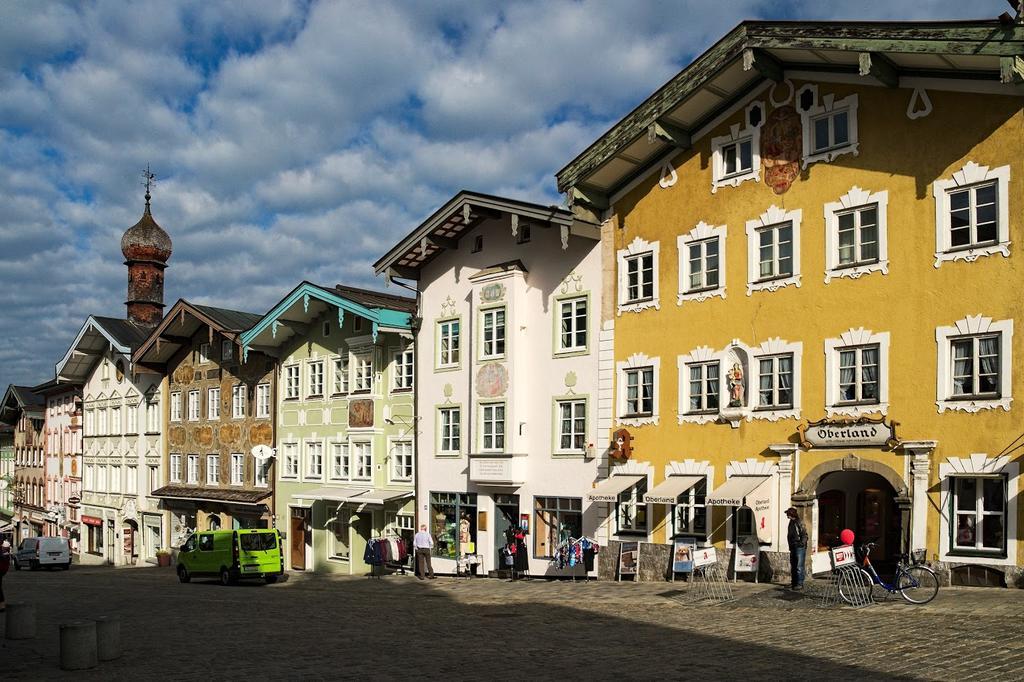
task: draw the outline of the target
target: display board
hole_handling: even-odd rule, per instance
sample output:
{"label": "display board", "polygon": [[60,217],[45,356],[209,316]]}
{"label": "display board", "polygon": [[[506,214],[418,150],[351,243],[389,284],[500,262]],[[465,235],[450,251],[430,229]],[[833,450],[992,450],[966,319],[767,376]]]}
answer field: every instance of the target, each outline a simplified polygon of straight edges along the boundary
{"label": "display board", "polygon": [[639,552],[639,542],[621,542],[620,549],[618,567],[618,580],[625,576],[636,576],[638,568]]}
{"label": "display board", "polygon": [[682,538],[674,540],[672,566],[673,573],[691,573],[693,569],[693,562],[696,549],[696,539],[692,538]]}
{"label": "display board", "polygon": [[734,571],[737,573],[757,573],[758,565],[760,547],[757,536],[744,536],[738,536],[734,551]]}

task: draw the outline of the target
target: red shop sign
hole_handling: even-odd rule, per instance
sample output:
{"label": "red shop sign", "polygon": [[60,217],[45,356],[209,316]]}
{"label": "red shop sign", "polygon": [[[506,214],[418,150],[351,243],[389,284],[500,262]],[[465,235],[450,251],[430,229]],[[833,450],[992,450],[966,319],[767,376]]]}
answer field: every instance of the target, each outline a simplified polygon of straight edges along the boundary
{"label": "red shop sign", "polygon": [[99,518],[86,515],[82,515],[81,518],[82,523],[92,526],[103,526],[103,521]]}

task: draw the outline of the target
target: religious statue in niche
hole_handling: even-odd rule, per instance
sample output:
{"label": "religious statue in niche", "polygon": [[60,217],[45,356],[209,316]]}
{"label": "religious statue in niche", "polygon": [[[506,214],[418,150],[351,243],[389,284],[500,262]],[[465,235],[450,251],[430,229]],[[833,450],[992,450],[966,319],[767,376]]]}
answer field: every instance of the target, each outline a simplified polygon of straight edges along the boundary
{"label": "religious statue in niche", "polygon": [[785,194],[799,175],[802,150],[802,133],[800,116],[792,106],[786,105],[777,108],[770,113],[760,131],[760,146],[762,163],[764,170],[764,181],[778,195]]}
{"label": "religious statue in niche", "polygon": [[728,371],[727,376],[730,394],[729,407],[742,407],[744,395],[744,375],[743,370],[739,362],[734,362]]}

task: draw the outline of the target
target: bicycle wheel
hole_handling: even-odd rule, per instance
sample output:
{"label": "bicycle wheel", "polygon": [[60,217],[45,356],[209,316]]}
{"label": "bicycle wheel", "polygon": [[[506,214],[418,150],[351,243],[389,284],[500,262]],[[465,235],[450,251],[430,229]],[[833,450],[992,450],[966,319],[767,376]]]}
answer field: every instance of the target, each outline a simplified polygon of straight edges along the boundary
{"label": "bicycle wheel", "polygon": [[937,575],[930,569],[924,566],[912,566],[898,573],[897,588],[905,600],[914,604],[925,604],[934,599],[938,592],[939,582]]}
{"label": "bicycle wheel", "polygon": [[853,570],[848,569],[841,572],[837,579],[837,588],[839,596],[847,604],[853,606],[862,606],[872,601],[872,589],[873,581],[869,573],[863,569],[859,568]]}

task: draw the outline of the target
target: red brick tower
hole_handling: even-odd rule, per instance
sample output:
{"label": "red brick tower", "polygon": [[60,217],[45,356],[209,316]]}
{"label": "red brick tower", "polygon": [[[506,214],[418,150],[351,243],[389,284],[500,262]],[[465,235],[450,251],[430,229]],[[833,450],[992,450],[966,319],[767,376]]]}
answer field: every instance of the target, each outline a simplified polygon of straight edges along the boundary
{"label": "red brick tower", "polygon": [[162,320],[164,307],[163,298],[164,270],[172,251],[172,244],[168,235],[153,219],[150,208],[150,182],[152,178],[147,169],[147,177],[144,214],[138,222],[124,233],[121,242],[121,248],[129,272],[128,285],[127,316],[130,321],[149,328],[155,327]]}

